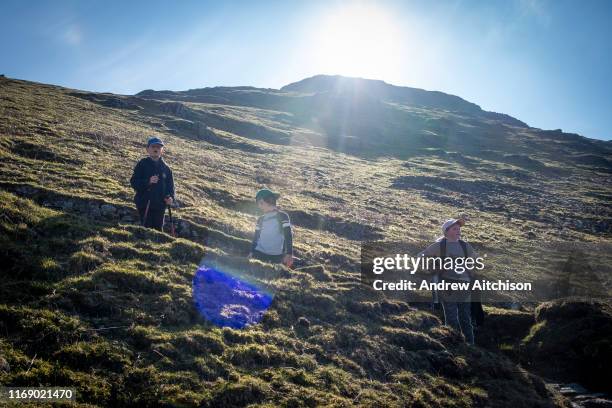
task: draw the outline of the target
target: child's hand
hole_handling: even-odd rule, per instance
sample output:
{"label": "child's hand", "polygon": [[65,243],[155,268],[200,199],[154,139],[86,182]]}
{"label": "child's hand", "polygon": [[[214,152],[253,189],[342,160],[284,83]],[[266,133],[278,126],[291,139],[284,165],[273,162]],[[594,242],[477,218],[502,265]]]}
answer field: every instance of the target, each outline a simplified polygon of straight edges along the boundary
{"label": "child's hand", "polygon": [[286,267],[291,268],[293,264],[293,256],[290,254],[286,254],[288,255],[285,255],[282,262]]}
{"label": "child's hand", "polygon": [[159,180],[159,176],[157,175],[153,175],[155,176],[151,176],[149,180],[149,184],[156,184]]}

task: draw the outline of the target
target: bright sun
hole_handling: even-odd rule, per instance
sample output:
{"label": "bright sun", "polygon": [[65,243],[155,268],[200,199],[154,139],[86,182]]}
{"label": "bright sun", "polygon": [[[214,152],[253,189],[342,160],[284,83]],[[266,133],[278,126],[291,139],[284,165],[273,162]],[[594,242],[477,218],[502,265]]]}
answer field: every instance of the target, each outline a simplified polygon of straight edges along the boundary
{"label": "bright sun", "polygon": [[403,40],[399,29],[393,18],[389,13],[373,4],[342,7],[326,15],[323,19],[317,22],[317,26],[314,30],[314,39],[311,50],[313,70],[320,73],[332,73],[350,76],[384,79],[390,79],[397,76],[398,62],[401,50],[400,45]]}

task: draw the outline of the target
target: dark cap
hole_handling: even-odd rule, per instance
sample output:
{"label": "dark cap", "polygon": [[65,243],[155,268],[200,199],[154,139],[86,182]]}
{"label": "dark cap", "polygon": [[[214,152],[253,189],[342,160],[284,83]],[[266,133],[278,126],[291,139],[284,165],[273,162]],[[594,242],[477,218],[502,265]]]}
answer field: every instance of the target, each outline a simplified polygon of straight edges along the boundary
{"label": "dark cap", "polygon": [[156,137],[152,137],[148,139],[147,146],[148,147],[152,145],[159,145],[163,146],[165,145],[164,142],[160,139]]}
{"label": "dark cap", "polygon": [[267,189],[262,189],[257,192],[255,199],[256,201],[260,199],[264,199],[269,197],[273,197],[274,199],[278,199],[280,196],[280,194],[272,192],[271,190]]}

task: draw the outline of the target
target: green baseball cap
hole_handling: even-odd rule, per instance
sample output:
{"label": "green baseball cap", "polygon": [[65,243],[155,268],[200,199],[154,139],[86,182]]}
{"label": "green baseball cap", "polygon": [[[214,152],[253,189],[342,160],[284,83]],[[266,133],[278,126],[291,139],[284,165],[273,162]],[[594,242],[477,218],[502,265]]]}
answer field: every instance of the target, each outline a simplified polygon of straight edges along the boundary
{"label": "green baseball cap", "polygon": [[272,192],[271,190],[267,189],[261,189],[256,193],[255,200],[257,201],[260,199],[268,198],[269,197],[273,197],[277,200],[280,196],[280,194]]}

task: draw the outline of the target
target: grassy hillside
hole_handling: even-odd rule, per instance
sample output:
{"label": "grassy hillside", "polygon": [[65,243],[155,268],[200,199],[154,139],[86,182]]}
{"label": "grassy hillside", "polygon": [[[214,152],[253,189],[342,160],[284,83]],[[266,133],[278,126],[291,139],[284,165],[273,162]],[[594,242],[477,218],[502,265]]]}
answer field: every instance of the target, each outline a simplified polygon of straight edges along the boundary
{"label": "grassy hillside", "polygon": [[[404,242],[411,252],[435,238],[442,220],[463,213],[472,219],[465,232],[469,239],[498,252],[499,266],[491,268],[493,275],[512,265],[520,276],[531,277],[544,272],[538,250],[541,241],[610,244],[610,145],[567,134],[532,129],[505,118],[395,103],[393,110],[404,123],[442,126],[435,136],[418,136],[419,147],[401,151],[403,137],[379,119],[380,135],[369,141],[359,133],[374,126],[374,119],[367,117],[354,134],[358,149],[339,142],[333,117],[344,101],[321,96],[326,102],[284,104],[284,98],[308,98],[294,92],[235,88],[214,89],[215,101],[168,93],[163,98],[152,91],[133,97],[89,93],[0,77],[0,253],[3,269],[0,287],[0,383],[14,385],[75,385],[82,406],[355,406],[564,406],[562,398],[546,388],[543,381],[496,348],[469,348],[433,314],[371,290],[358,282],[361,240]],[[241,331],[208,325],[192,306],[191,279],[202,257],[241,271],[277,294],[262,323]],[[135,163],[144,154],[143,143],[152,134],[168,141],[166,159],[175,173],[178,203],[178,238],[137,226],[128,179]],[[291,216],[299,268],[292,270],[245,259],[255,221],[254,194],[263,184],[283,193],[280,204]]]}

